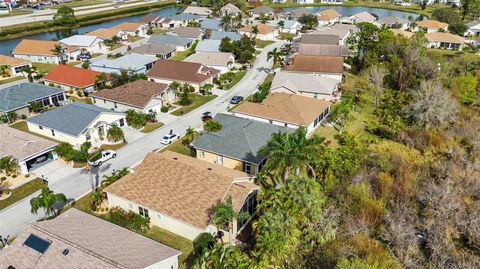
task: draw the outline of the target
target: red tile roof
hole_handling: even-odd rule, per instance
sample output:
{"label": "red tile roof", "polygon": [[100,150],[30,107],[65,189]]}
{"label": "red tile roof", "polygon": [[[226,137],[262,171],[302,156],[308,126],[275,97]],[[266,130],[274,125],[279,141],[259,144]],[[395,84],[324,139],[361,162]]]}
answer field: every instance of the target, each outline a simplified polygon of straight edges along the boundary
{"label": "red tile roof", "polygon": [[59,65],[54,69],[47,74],[44,78],[45,81],[79,88],[84,88],[95,84],[95,76],[102,73],[94,71],[81,68],[64,65]]}

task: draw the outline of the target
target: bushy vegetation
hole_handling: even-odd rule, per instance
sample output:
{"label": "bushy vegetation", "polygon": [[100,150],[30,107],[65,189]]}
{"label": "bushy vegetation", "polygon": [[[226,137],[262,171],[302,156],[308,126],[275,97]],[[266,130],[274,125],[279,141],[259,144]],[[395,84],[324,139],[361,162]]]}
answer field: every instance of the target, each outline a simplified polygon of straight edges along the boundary
{"label": "bushy vegetation", "polygon": [[157,121],[155,112],[151,112],[147,114],[145,113],[136,111],[132,109],[126,111],[126,120],[128,125],[134,128],[139,129],[143,128],[148,122],[153,123]]}
{"label": "bushy vegetation", "polygon": [[126,211],[118,207],[110,208],[109,215],[110,213],[110,221],[115,224],[138,233],[144,233],[148,231],[150,227],[150,218],[146,217],[143,217],[136,213],[132,211]]}
{"label": "bushy vegetation", "polygon": [[58,155],[59,156],[67,162],[69,162],[86,163],[90,156],[89,151],[91,144],[90,142],[86,142],[82,144],[79,150],[74,149],[72,145],[68,143],[64,142],[62,142],[56,146],[55,150]]}
{"label": "bushy vegetation", "polygon": [[258,91],[253,94],[251,101],[254,102],[259,103],[263,101],[268,95],[270,90],[271,84],[272,83],[271,81],[269,82],[263,83],[259,86]]}
{"label": "bushy vegetation", "polygon": [[244,64],[248,62],[254,58],[255,48],[255,42],[247,36],[243,35],[240,40],[235,41],[231,41],[230,38],[226,37],[221,40],[220,49],[221,52],[229,52],[234,54],[236,62]]}
{"label": "bushy vegetation", "polygon": [[210,132],[217,132],[221,130],[222,129],[222,125],[219,123],[213,120],[208,120],[208,121],[204,123],[203,127],[205,131]]}

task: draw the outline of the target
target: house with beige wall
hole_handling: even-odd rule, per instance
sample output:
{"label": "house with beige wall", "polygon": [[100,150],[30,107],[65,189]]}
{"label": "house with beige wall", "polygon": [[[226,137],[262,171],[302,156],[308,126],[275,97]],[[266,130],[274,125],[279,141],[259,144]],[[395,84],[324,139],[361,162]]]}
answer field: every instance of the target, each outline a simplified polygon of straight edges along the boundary
{"label": "house with beige wall", "polygon": [[327,101],[331,101],[337,95],[339,82],[336,80],[316,74],[306,73],[297,73],[280,71],[276,73],[271,85],[270,92],[273,93],[280,93],[297,94],[303,96]]}
{"label": "house with beige wall", "polygon": [[213,120],[221,124],[223,128],[217,132],[203,132],[201,136],[193,143],[196,153],[196,158],[228,168],[244,172],[250,175],[257,175],[266,161],[267,157],[258,153],[262,147],[266,145],[274,133],[285,132],[294,132],[294,129],[284,127],[261,122],[226,114],[217,114]]}
{"label": "house with beige wall", "polygon": [[122,128],[126,125],[125,114],[92,105],[76,102],[51,110],[28,119],[27,122],[28,130],[35,133],[60,141],[68,143],[77,148],[87,141],[92,143],[92,146],[100,146],[106,138],[108,130],[112,125],[116,125]]}
{"label": "house with beige wall", "polygon": [[[30,61],[16,58],[4,55],[0,55],[0,66],[6,66],[10,69],[8,70],[6,78],[14,76],[24,76],[24,72],[22,71],[24,67],[32,67],[32,65]],[[1,81],[2,77],[0,77]]]}
{"label": "house with beige wall", "polygon": [[[144,217],[149,217],[151,224],[191,240],[195,239],[200,234],[206,232],[216,235],[218,231],[212,221],[212,210],[218,203],[232,197],[233,209],[237,212],[247,212],[251,215],[255,213],[256,197],[259,187],[252,183],[252,178],[245,173],[169,151],[160,153],[149,153],[139,165],[133,168],[133,172],[104,189],[108,199],[109,207],[119,207],[125,210],[137,213]],[[225,241],[232,242],[236,236],[245,226],[248,221],[235,221],[231,227],[219,227],[224,235]]]}

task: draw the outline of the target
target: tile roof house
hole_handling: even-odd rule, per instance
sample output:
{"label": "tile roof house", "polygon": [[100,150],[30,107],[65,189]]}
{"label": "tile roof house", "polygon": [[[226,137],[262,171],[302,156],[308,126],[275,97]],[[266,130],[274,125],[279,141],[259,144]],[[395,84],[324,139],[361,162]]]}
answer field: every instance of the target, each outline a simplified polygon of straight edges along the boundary
{"label": "tile roof house", "polygon": [[145,73],[150,70],[157,59],[155,56],[145,55],[134,53],[130,53],[132,54],[127,54],[118,58],[112,59],[104,58],[99,60],[93,61],[90,65],[90,69],[96,71],[106,73],[119,73],[123,70],[136,73]]}
{"label": "tile roof house", "polygon": [[79,48],[80,50],[84,50],[91,53],[106,51],[107,47],[103,44],[103,40],[100,38],[96,36],[86,35],[74,35],[67,38],[60,40],[59,43],[66,46],[75,46]]}
{"label": "tile roof house", "polygon": [[188,38],[201,40],[204,34],[202,30],[200,28],[194,27],[180,27],[172,29],[171,33],[178,36]]}
{"label": "tile roof house", "polygon": [[44,76],[44,83],[51,86],[58,87],[62,89],[67,91],[71,90],[82,89],[83,91],[90,92],[94,90],[97,76],[101,74],[100,72],[67,65],[59,65]]}
{"label": "tile roof house", "polygon": [[78,47],[72,46],[68,46],[64,47],[65,53],[62,55],[56,55],[53,50],[58,43],[57,41],[36,40],[22,39],[22,41],[13,49],[12,53],[15,58],[26,60],[33,62],[48,63],[58,64],[64,61],[67,61],[69,57],[69,54],[75,51],[79,51]]}
{"label": "tile roof house", "polygon": [[322,10],[317,13],[316,14],[316,15],[318,19],[319,25],[332,25],[336,23],[342,16],[341,14],[334,9],[325,9],[327,10]]}
{"label": "tile roof house", "polygon": [[148,43],[137,47],[132,48],[132,49],[127,52],[129,54],[133,53],[145,55],[154,56],[160,59],[168,59],[175,55],[176,53],[176,46],[166,44],[156,43]]}
{"label": "tile roof house", "polygon": [[377,18],[369,13],[365,11],[354,14],[348,18],[355,24],[362,23],[362,22],[371,23],[375,22]]}
{"label": "tile roof house", "polygon": [[321,123],[326,118],[330,111],[331,102],[307,97],[296,94],[281,93],[271,93],[261,103],[245,102],[234,109],[233,114],[236,116],[268,123],[279,126],[282,126],[296,129],[300,127],[306,128],[307,134],[311,134]]}
{"label": "tile roof house", "polygon": [[168,23],[173,24],[178,27],[181,26],[187,26],[189,22],[197,22],[201,21],[204,17],[205,16],[201,16],[187,13],[182,13],[174,15],[173,15],[168,18],[166,18],[172,20],[172,21]]}
{"label": "tile roof house", "polygon": [[281,71],[276,73],[271,85],[270,90],[271,93],[278,93],[282,92],[292,94],[297,94],[299,95],[322,100],[331,101],[338,90],[338,81],[333,79],[315,74],[285,72]]}
{"label": "tile roof house", "polygon": [[448,30],[448,24],[434,20],[422,20],[424,21],[420,21],[416,22],[416,26],[414,30],[417,31],[425,31],[428,33],[438,32],[439,30],[446,31]]}
{"label": "tile roof house", "polygon": [[410,24],[410,23],[408,20],[394,16],[390,16],[386,17],[377,21],[377,24],[381,26],[384,26],[390,28],[404,29],[404,30],[409,28]]}
{"label": "tile roof house", "polygon": [[428,42],[428,47],[431,48],[439,48],[450,49],[461,50],[463,46],[465,39],[462,37],[450,33],[438,32],[430,32],[432,33],[427,33],[425,36]]}
{"label": "tile roof house", "polygon": [[184,51],[191,47],[192,43],[193,43],[193,39],[184,37],[182,37],[175,35],[161,34],[159,35],[153,35],[149,38],[147,43],[152,43],[152,44],[156,43],[175,46],[177,51]]}
{"label": "tile roof house", "polygon": [[147,36],[148,25],[143,23],[128,22],[124,22],[117,25],[110,27],[112,29],[124,31],[126,33],[131,36]]}
{"label": "tile roof house", "polygon": [[200,22],[200,28],[206,30],[220,30],[222,26],[222,22],[220,20],[207,18]]}
{"label": "tile roof house", "polygon": [[396,35],[400,35],[408,39],[412,37],[414,33],[400,29],[388,29]]}
{"label": "tile roof house", "polygon": [[195,49],[196,52],[219,52],[220,50],[220,48],[221,40],[215,40],[208,39],[200,41],[199,41],[196,46]]}
{"label": "tile roof house", "polygon": [[79,268],[102,269],[169,268],[178,268],[178,257],[182,252],[155,241],[107,221],[76,209],[72,208],[54,219],[28,224],[9,247],[0,252],[0,268],[42,269]]}
{"label": "tile roof house", "polygon": [[125,112],[131,109],[139,112],[148,113],[152,111],[159,113],[161,112],[161,107],[165,104],[163,103],[172,102],[175,98],[175,93],[169,89],[169,85],[143,80],[137,80],[112,89],[106,89],[90,94],[94,105],[115,111]]}
{"label": "tile roof house", "polygon": [[292,72],[309,73],[313,73],[318,74],[340,81],[342,80],[344,66],[343,63],[343,57],[327,56],[315,56],[299,55],[295,55],[292,60],[290,64],[283,68],[284,71]]}
{"label": "tile roof house", "polygon": [[84,34],[90,36],[95,36],[99,38],[104,40],[106,39],[110,39],[114,36],[117,36],[121,38],[121,40],[125,40],[124,41],[128,39],[128,35],[125,31],[117,29],[104,28],[100,28],[93,31]]}
{"label": "tile roof house", "polygon": [[7,156],[11,156],[18,161],[19,171],[23,174],[27,174],[31,168],[35,166],[37,160],[43,159],[43,156],[48,157],[44,160],[55,159],[57,155],[53,152],[57,143],[51,141],[4,125],[0,125],[0,148],[0,158]]}
{"label": "tile roof house", "polygon": [[[339,45],[339,41],[338,36],[334,35],[320,34],[304,34],[294,43],[311,44],[318,44],[335,45]],[[298,44],[294,44],[295,47]]]}
{"label": "tile roof house", "polygon": [[297,53],[302,55],[317,56],[336,56],[347,57],[349,53],[348,46],[338,45],[316,44],[305,44],[301,43],[293,50],[295,51],[294,55]]}
{"label": "tile roof house", "polygon": [[286,18],[292,20],[296,20],[302,16],[312,14],[311,10],[301,7],[303,8],[299,8],[287,11],[280,14],[280,17]]}
{"label": "tile roof house", "polygon": [[[277,20],[273,20],[266,23],[277,28],[280,33],[287,33],[296,34],[302,29],[303,25],[297,21],[295,20],[283,20],[281,19]],[[281,26],[279,26],[279,22],[282,21],[283,21],[283,27]]]}
{"label": "tile roof house", "polygon": [[234,5],[230,3],[227,4],[221,8],[220,9],[220,13],[223,15],[230,15],[235,16],[241,13],[241,10],[237,7]]}
{"label": "tile roof house", "polygon": [[29,117],[31,112],[30,103],[33,102],[40,102],[45,107],[62,105],[67,99],[63,90],[36,83],[22,83],[15,85],[0,89],[0,116],[7,117],[9,112],[13,112],[20,116],[24,115]]}
{"label": "tile roof house", "polygon": [[359,30],[359,28],[355,25],[349,24],[345,24],[337,23],[330,27],[333,29],[340,29],[349,30],[351,34],[357,33]]}
{"label": "tile roof house", "polygon": [[[131,210],[150,217],[151,224],[192,240],[202,232],[207,232],[212,234],[218,232],[211,222],[212,216],[212,209],[219,203],[232,196],[234,212],[247,212],[254,214],[258,186],[252,183],[248,174],[169,151],[161,153],[149,153],[139,165],[133,168],[133,172],[104,189],[107,195],[110,208],[118,206],[126,210]],[[246,222],[233,221],[233,235],[243,228]],[[228,230],[223,233],[229,234]]]}
{"label": "tile roof house", "polygon": [[258,30],[258,34],[256,36],[253,32],[253,27],[252,25],[248,25],[238,29],[238,33],[242,35],[246,35],[252,38],[254,35],[256,39],[263,40],[273,40],[277,35],[278,37],[278,30],[273,26],[266,24],[260,23],[256,25],[256,26]]}
{"label": "tile roof house", "polygon": [[232,169],[242,171],[248,174],[255,175],[260,171],[262,166],[266,160],[267,156],[257,154],[259,150],[266,145],[274,133],[285,132],[293,132],[295,129],[288,128],[230,115],[226,114],[217,114],[213,120],[222,125],[222,129],[216,133],[205,132],[193,143],[196,153],[196,158],[202,160],[212,163],[219,163],[218,159],[222,159],[222,166]]}
{"label": "tile roof house", "polygon": [[148,79],[155,82],[167,84],[177,81],[181,83],[187,82],[194,87],[197,92],[202,85],[212,83],[213,77],[217,76],[220,72],[219,70],[211,68],[199,63],[186,62],[182,61],[162,60],[158,60],[153,67],[147,74]]}
{"label": "tile roof house", "polygon": [[75,102],[43,113],[31,118],[27,119],[28,130],[30,131],[50,138],[69,143],[76,148],[80,148],[81,144],[88,141],[92,143],[92,146],[101,146],[102,140],[106,135],[109,128],[114,124],[120,127],[126,126],[125,114],[91,105],[78,102]]}
{"label": "tile roof house", "polygon": [[198,52],[187,57],[184,61],[186,62],[190,62],[202,64],[208,67],[213,69],[220,70],[220,73],[224,73],[229,72],[231,67],[234,62],[235,58],[234,58],[233,54],[225,52]]}
{"label": "tile roof house", "polygon": [[206,7],[192,6],[187,6],[183,11],[183,13],[194,14],[194,15],[205,16],[211,15],[213,12],[212,10]]}
{"label": "tile roof house", "polygon": [[23,68],[28,66],[31,67],[32,65],[30,61],[28,60],[21,59],[8,56],[4,55],[0,55],[0,66],[7,66],[9,69],[9,76],[22,76],[24,75],[22,71]]}
{"label": "tile roof house", "polygon": [[241,39],[241,35],[239,33],[233,32],[216,31],[212,31],[212,32],[209,39],[212,40],[221,40],[226,37],[230,38],[230,41],[237,41]]}
{"label": "tile roof house", "polygon": [[464,35],[466,36],[471,35],[476,36],[480,36],[480,20],[474,20],[476,21],[472,21],[466,24],[468,28]]}

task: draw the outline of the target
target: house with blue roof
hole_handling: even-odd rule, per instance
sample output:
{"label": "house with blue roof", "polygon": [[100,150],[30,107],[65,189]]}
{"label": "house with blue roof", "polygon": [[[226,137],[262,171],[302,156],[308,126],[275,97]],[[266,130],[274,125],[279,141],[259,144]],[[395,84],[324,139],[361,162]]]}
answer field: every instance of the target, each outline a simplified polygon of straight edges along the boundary
{"label": "house with blue roof", "polygon": [[194,40],[194,39],[171,34],[163,34],[159,35],[152,35],[149,39],[147,43],[153,44],[157,44],[170,45],[176,47],[176,51],[184,51],[190,48]]}
{"label": "house with blue roof", "polygon": [[213,31],[212,32],[209,39],[214,40],[221,40],[226,37],[229,37],[231,41],[236,41],[241,39],[241,35],[239,33],[235,32],[214,31]]}
{"label": "house with blue roof", "polygon": [[199,41],[196,46],[195,49],[196,52],[219,52],[220,50],[220,48],[221,40],[213,40],[208,39],[200,41]]}
{"label": "house with blue roof", "polygon": [[63,90],[51,87],[46,85],[34,83],[22,83],[1,89],[0,90],[0,118],[7,120],[14,120],[9,118],[9,116],[15,115],[19,117],[24,116],[28,117],[31,113],[31,102],[39,102],[43,107],[58,106],[62,106],[67,99]]}
{"label": "house with blue roof", "polygon": [[187,13],[182,13],[174,15],[173,15],[167,18],[168,19],[175,21],[170,23],[174,23],[177,27],[180,26],[188,26],[188,23],[191,22],[199,22],[205,17],[193,14]]}
{"label": "house with blue roof", "polygon": [[92,146],[99,146],[105,142],[108,130],[114,125],[121,127],[126,126],[125,114],[123,113],[79,102],[75,102],[46,112],[38,115],[27,120],[28,131],[60,141],[68,143],[77,148],[87,141],[92,143]]}
{"label": "house with blue roof", "polygon": [[200,23],[200,27],[201,29],[210,30],[216,30],[216,31],[220,30],[222,26],[222,22],[220,20],[214,19],[210,19],[209,18],[202,20]]}
{"label": "house with blue roof", "polygon": [[115,59],[111,59],[105,58],[92,62],[89,69],[96,71],[104,73],[119,73],[123,70],[135,73],[145,73],[150,70],[157,59],[155,56],[138,54],[139,53],[130,53]]}
{"label": "house with blue roof", "polygon": [[[285,19],[285,20],[280,19],[278,20],[272,20],[268,22],[267,23],[267,24],[278,28],[279,33],[287,33],[296,34],[300,31],[303,26],[302,24],[295,20],[289,20]],[[283,26],[280,26],[278,22],[283,21]]]}

